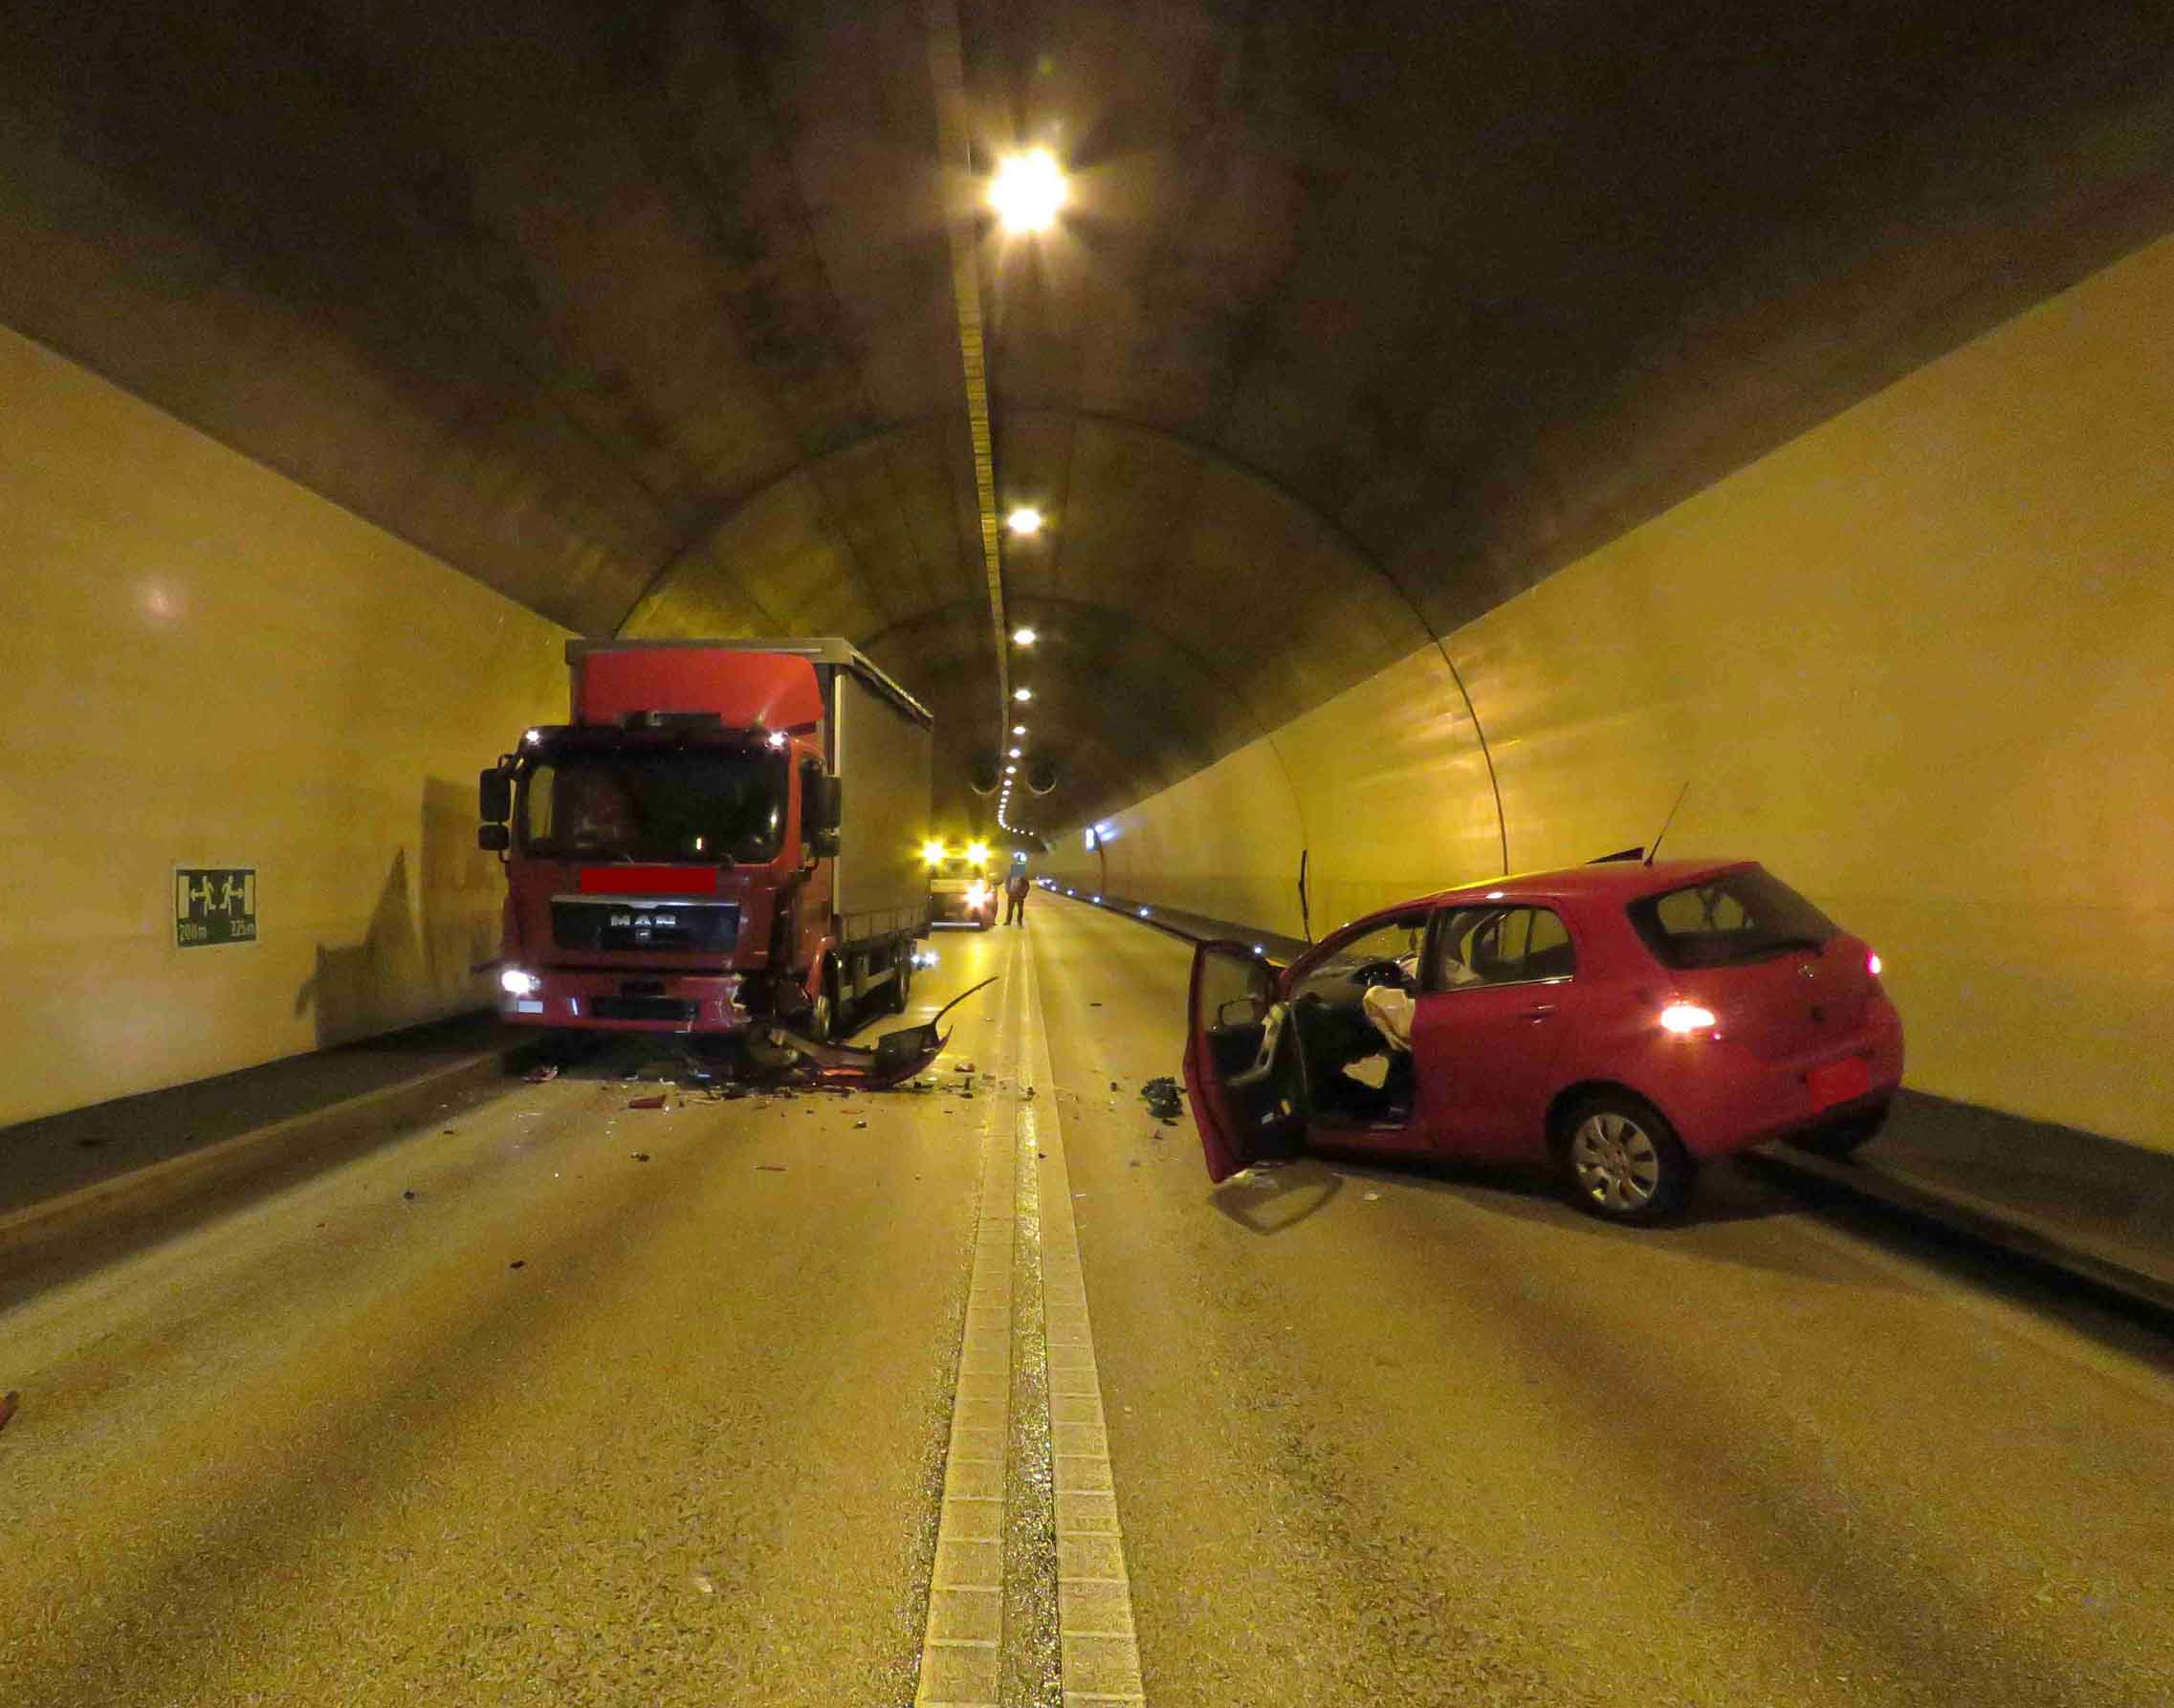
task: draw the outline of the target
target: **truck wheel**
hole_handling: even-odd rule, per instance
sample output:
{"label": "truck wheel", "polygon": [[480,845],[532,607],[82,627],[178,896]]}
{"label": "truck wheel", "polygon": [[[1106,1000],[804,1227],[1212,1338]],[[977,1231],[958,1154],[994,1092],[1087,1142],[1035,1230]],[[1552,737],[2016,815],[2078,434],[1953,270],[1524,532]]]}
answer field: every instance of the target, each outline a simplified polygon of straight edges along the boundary
{"label": "truck wheel", "polygon": [[889,1013],[901,1015],[907,1012],[910,1003],[911,980],[914,970],[913,951],[910,942],[899,946],[894,952],[894,974],[888,986],[885,1005]]}
{"label": "truck wheel", "polygon": [[809,1015],[809,1033],[816,1040],[823,1042],[835,1041],[842,1035],[841,1026],[842,1019],[837,969],[833,961],[826,956],[818,975],[818,992]]}

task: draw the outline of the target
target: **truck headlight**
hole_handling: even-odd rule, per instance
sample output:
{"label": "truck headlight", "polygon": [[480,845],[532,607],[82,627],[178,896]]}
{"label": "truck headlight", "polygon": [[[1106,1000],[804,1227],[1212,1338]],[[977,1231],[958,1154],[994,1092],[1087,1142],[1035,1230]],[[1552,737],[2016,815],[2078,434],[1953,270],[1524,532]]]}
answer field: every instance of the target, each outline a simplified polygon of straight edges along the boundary
{"label": "truck headlight", "polygon": [[966,899],[970,908],[979,909],[990,893],[987,886],[984,882],[977,880],[970,885],[966,892]]}
{"label": "truck headlight", "polygon": [[510,968],[502,971],[500,977],[501,988],[506,994],[516,996],[525,996],[533,994],[540,988],[540,978],[523,970]]}

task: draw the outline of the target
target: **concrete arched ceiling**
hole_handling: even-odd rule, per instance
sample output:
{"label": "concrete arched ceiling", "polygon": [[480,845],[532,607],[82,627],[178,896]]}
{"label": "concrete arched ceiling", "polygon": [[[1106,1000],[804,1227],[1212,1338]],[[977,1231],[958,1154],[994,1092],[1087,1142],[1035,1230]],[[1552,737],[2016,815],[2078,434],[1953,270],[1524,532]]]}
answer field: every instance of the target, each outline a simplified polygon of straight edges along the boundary
{"label": "concrete arched ceiling", "polygon": [[[1064,765],[1064,786],[1013,817],[1050,829],[1139,798],[1304,710],[1893,377],[2174,225],[2174,11],[2126,2],[2011,9],[1961,0],[1666,7],[1591,0],[1476,8],[1429,0],[959,0],[965,99],[979,160],[1018,141],[1051,143],[1077,173],[1065,229],[1029,245],[970,230],[985,329],[997,496],[1047,511],[1049,532],[1004,547],[1007,610],[1045,637],[1014,669],[1036,689],[1033,745]],[[948,222],[960,189],[940,164],[929,23],[951,0],[652,0],[605,8],[557,0],[453,7],[213,2],[189,9],[55,4],[11,14],[0,73],[0,318],[549,616],[590,633],[844,632],[936,706],[951,810],[1001,730]]]}

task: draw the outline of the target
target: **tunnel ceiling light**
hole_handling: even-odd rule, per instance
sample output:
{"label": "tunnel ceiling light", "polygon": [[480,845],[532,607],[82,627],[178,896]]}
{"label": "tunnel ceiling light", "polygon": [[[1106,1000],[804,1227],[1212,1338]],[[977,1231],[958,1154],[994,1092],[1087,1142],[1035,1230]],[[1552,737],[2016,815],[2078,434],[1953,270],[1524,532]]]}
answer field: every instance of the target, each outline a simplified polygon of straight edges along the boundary
{"label": "tunnel ceiling light", "polygon": [[1022,749],[1018,746],[1014,746],[1008,750],[1008,756],[1015,759],[1021,757],[1022,754]]}
{"label": "tunnel ceiling light", "polygon": [[1016,774],[1017,768],[1016,764],[1006,765],[1005,774],[1008,777]]}
{"label": "tunnel ceiling light", "polygon": [[1014,690],[1013,696],[1016,701],[1023,703],[1029,701],[1033,698],[1033,690],[1026,687],[1021,687]]}
{"label": "tunnel ceiling light", "polygon": [[1067,197],[1066,180],[1053,153],[1045,147],[1010,155],[1000,163],[989,188],[989,202],[1007,233],[1030,234],[1050,230]]}
{"label": "tunnel ceiling light", "polygon": [[1006,518],[1007,527],[1013,534],[1023,537],[1036,536],[1043,530],[1045,518],[1039,509],[1031,506],[1020,506],[1009,513]]}
{"label": "tunnel ceiling light", "polygon": [[1015,644],[1021,646],[1031,646],[1037,639],[1037,631],[1031,627],[1022,625],[1013,632],[1012,639]]}
{"label": "tunnel ceiling light", "polygon": [[1026,725],[1021,724],[1015,724],[1012,728],[1012,734],[1016,736],[1023,736],[1028,733]]}

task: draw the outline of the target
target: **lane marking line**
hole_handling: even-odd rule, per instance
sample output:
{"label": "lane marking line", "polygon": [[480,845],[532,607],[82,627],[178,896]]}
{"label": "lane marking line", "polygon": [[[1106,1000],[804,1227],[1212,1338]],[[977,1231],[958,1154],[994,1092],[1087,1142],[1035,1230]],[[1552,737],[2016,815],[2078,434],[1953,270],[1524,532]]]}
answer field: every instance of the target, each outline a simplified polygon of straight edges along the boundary
{"label": "lane marking line", "polygon": [[[1079,1444],[1087,1439],[1107,1444],[1107,1424],[1085,1287],[1054,1073],[1039,990],[1038,961],[1029,939],[1023,955],[1028,1021],[1023,1040],[1031,1064],[1030,1084],[1052,1094],[1019,1106],[1018,1119],[1038,1158],[1033,1180],[1040,1222],[1046,1415],[1039,1420],[1053,1447]],[[1114,1702],[1146,1703],[1112,1467],[1106,1452],[1051,1452],[1057,1519],[1060,1675],[1064,1703]],[[1102,1522],[1090,1530],[1084,1525],[1089,1504]]]}
{"label": "lane marking line", "polygon": [[[1008,1482],[1016,1233],[1013,1206],[1019,1183],[1010,1100],[993,1097],[983,1109],[976,1228],[945,1459],[944,1478],[914,1702],[918,1708],[999,1708],[1001,1650],[1005,1496],[981,1493],[993,1480],[1000,1491]],[[997,1597],[997,1637],[955,1636],[942,1632],[952,1597]],[[993,1058],[1000,1062],[1016,1055],[1019,1003],[1004,1004]]]}

